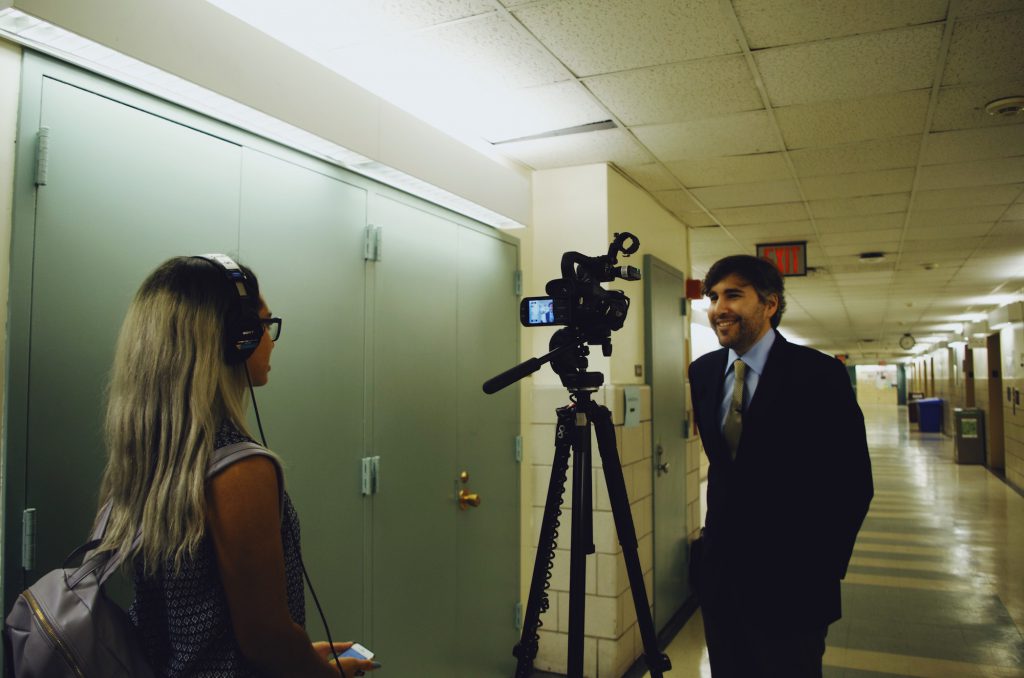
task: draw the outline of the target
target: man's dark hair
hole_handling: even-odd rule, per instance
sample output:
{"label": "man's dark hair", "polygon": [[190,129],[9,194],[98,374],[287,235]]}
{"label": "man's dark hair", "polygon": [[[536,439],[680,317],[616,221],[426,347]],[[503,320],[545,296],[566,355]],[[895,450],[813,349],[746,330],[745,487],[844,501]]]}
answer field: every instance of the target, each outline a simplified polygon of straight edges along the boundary
{"label": "man's dark hair", "polygon": [[768,260],[749,255],[732,255],[719,260],[711,266],[702,284],[702,292],[706,297],[712,288],[727,276],[735,274],[743,279],[753,287],[762,303],[766,303],[769,295],[774,294],[778,297],[778,307],[771,319],[772,328],[778,327],[786,307],[784,292],[784,280],[778,268]]}

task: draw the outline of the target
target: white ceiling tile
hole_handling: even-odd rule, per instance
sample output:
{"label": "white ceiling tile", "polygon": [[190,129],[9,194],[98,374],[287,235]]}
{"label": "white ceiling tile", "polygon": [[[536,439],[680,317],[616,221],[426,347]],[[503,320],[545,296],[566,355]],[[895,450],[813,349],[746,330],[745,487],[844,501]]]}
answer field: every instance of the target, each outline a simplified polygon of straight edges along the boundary
{"label": "white ceiling tile", "polygon": [[964,207],[975,205],[1008,205],[1019,196],[1024,189],[1024,184],[1007,184],[1003,185],[950,189],[917,191],[913,199],[914,209],[931,210]]}
{"label": "white ceiling tile", "polygon": [[657,162],[640,165],[619,166],[621,170],[632,179],[649,192],[677,189],[678,183],[671,173],[662,165]]}
{"label": "white ceiling tile", "polygon": [[730,184],[752,183],[762,181],[778,180],[791,178],[791,173],[783,153],[763,153],[754,155],[743,155],[685,161],[674,161],[666,164],[669,170],[688,187],[695,187]]}
{"label": "white ceiling tile", "polygon": [[730,113],[763,109],[763,103],[745,59],[740,55],[671,64],[650,68],[613,73],[585,79],[584,83],[608,109],[628,126],[675,122],[712,117]]}
{"label": "white ceiling tile", "polygon": [[[1024,214],[1011,220],[1004,220],[995,225],[990,234],[992,236],[1011,236],[1016,238],[1020,238],[1024,237]],[[1013,256],[1021,257],[1020,252],[1015,252]],[[1016,250],[1020,248],[1013,248]]]}
{"label": "white ceiling tile", "polygon": [[650,156],[628,135],[618,128],[542,139],[504,144],[501,147],[503,153],[507,154],[534,169],[547,169],[604,162],[612,162],[618,165],[638,165],[650,161]]}
{"label": "white ceiling tile", "polygon": [[818,148],[804,148],[790,151],[789,155],[799,176],[804,177],[813,176],[843,174],[855,172],[914,167],[917,165],[921,141],[921,135],[912,135],[893,138],[864,141],[851,144]]}
{"label": "white ceiling tile", "polygon": [[906,217],[905,211],[879,214],[830,218],[816,218],[815,222],[819,232],[823,233],[864,230],[878,230],[902,228]]}
{"label": "white ceiling tile", "polygon": [[780,181],[705,187],[692,189],[693,194],[707,207],[711,209],[723,207],[736,207],[801,201],[801,197],[795,181],[791,180]]}
{"label": "white ceiling tile", "polygon": [[[674,214],[683,220],[684,223],[692,227],[707,227],[716,225],[716,222],[706,213],[702,211],[691,211],[681,210],[677,211],[673,210]],[[659,199],[660,194],[655,194],[655,198]]]}
{"label": "white ceiling tile", "polygon": [[1004,184],[1024,182],[1024,156],[1005,158],[951,164],[925,166],[920,169],[918,188],[923,190]]}
{"label": "white ceiling tile", "polygon": [[1021,69],[1021,37],[1024,33],[1024,12],[1007,13],[982,16],[957,22],[954,28],[942,81],[942,85],[973,83],[1020,77]]}
{"label": "white ceiling tile", "polygon": [[864,98],[882,94],[926,88],[931,85],[942,35],[942,24],[931,25],[763,50],[754,53],[754,59],[765,84],[771,103],[778,107],[829,101]]}
{"label": "white ceiling tile", "polygon": [[563,0],[523,6],[514,10],[515,16],[578,76],[584,76],[740,52],[732,29],[716,0],[649,0],[641,3],[634,0]]}
{"label": "white ceiling tile", "polygon": [[994,82],[940,88],[932,125],[932,131],[1020,124],[1019,116],[1008,117],[992,116],[985,112],[985,105],[994,100],[1024,94],[1024,79],[1019,78]]}
{"label": "white ceiling tile", "polygon": [[909,192],[913,186],[914,169],[902,169],[802,178],[800,183],[807,199],[811,200],[863,196],[891,193]]}
{"label": "white ceiling tile", "polygon": [[1009,220],[1024,220],[1024,204],[1016,204],[1009,208],[1006,212],[1003,218]]}
{"label": "white ceiling tile", "polygon": [[812,223],[808,220],[791,222],[780,222],[765,224],[739,225],[731,226],[727,229],[743,242],[764,243],[807,240],[815,237]]}
{"label": "white ceiling tile", "polygon": [[911,212],[909,225],[911,229],[927,226],[934,227],[948,227],[964,225],[974,225],[986,223],[990,225],[998,219],[1005,210],[1005,206],[977,206],[957,208],[949,208],[941,210],[915,210]]}
{"label": "white ceiling tile", "polygon": [[963,223],[954,225],[922,223],[908,227],[905,238],[906,241],[935,240],[953,238],[976,237],[985,236],[992,230],[993,222],[986,223]]}
{"label": "white ceiling tile", "polygon": [[839,245],[852,244],[874,244],[888,242],[898,242],[902,232],[902,228],[881,230],[861,231],[834,232],[823,234],[820,238],[821,244],[827,248]]}
{"label": "white ceiling tile", "polygon": [[919,239],[911,239],[909,235],[904,244],[904,257],[915,255],[919,252],[930,253],[948,252],[951,258],[965,258],[983,243],[985,237],[980,235],[972,237],[931,238],[923,237]]}
{"label": "white ceiling tile", "polygon": [[726,247],[732,247],[736,245],[735,241],[728,232],[717,226],[712,227],[696,228],[690,229],[690,238],[691,244],[706,247],[718,245]]}
{"label": "white ceiling tile", "polygon": [[663,125],[637,127],[632,130],[643,144],[657,157],[664,162],[694,158],[753,154],[781,150],[766,111],[755,111],[708,119]]}
{"label": "white ceiling tile", "polygon": [[702,212],[700,207],[685,191],[677,189],[663,190],[655,192],[654,196],[660,203],[669,209],[674,212]]}
{"label": "white ceiling tile", "polygon": [[[928,165],[1024,155],[1024,124],[1002,126],[932,133],[928,135],[922,159],[922,164]],[[1023,124],[1024,117],[1018,116]]]}
{"label": "white ceiling tile", "polygon": [[1020,0],[961,0],[958,9],[957,17],[963,17],[1000,12],[1011,10],[1019,10],[1021,6]]}
{"label": "white ceiling tile", "polygon": [[713,210],[713,214],[726,226],[733,225],[767,223],[782,221],[796,221],[806,219],[807,215],[806,209],[803,203],[789,203],[784,204],[731,208],[725,208]]}
{"label": "white ceiling tile", "polygon": [[733,5],[749,44],[754,49],[877,31],[942,20],[945,16],[947,0],[915,0],[911,3],[904,0],[833,0],[827,3],[802,0],[733,0]]}
{"label": "white ceiling tile", "polygon": [[813,216],[824,218],[858,216],[874,214],[882,214],[906,210],[909,202],[909,193],[838,199],[808,201]]}
{"label": "white ceiling tile", "polygon": [[819,146],[830,146],[859,141],[901,136],[923,132],[929,98],[929,90],[919,90],[855,100],[779,108],[775,112],[788,148],[792,149]]}

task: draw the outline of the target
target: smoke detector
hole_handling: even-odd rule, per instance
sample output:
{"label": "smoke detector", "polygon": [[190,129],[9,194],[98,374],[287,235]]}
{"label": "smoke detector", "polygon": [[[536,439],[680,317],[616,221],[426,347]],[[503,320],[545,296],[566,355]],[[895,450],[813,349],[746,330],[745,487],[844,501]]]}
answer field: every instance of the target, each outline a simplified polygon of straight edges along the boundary
{"label": "smoke detector", "polygon": [[994,100],[986,104],[985,111],[990,115],[996,117],[1011,117],[1020,114],[1024,109],[1024,96],[1012,96]]}

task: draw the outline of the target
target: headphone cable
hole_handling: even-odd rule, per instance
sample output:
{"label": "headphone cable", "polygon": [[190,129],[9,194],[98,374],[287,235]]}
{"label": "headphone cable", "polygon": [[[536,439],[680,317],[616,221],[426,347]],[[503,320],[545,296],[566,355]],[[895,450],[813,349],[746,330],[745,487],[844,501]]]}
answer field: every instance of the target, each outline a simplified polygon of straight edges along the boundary
{"label": "headphone cable", "polygon": [[[339,655],[334,652],[334,644],[327,621],[302,558],[300,540],[295,531],[294,523],[289,523],[289,530],[296,545],[296,550],[301,570],[322,622],[335,663],[342,677],[348,677],[340,663]],[[251,398],[262,442],[264,448],[269,449],[262,425],[254,390],[247,365],[245,370]]]}

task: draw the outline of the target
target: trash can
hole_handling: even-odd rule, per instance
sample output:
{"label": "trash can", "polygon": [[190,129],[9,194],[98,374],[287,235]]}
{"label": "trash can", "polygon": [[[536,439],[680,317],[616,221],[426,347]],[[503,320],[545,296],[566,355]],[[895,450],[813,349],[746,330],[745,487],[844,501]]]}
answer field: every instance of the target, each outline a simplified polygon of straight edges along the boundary
{"label": "trash can", "polygon": [[917,401],[919,416],[919,430],[922,432],[941,432],[943,399],[935,398],[927,398]]}
{"label": "trash can", "polygon": [[924,393],[914,392],[908,393],[908,413],[909,423],[914,424],[919,423],[919,410],[917,402],[925,397]]}
{"label": "trash can", "polygon": [[959,464],[983,464],[985,460],[986,441],[984,411],[977,408],[955,408],[955,436],[954,461]]}

